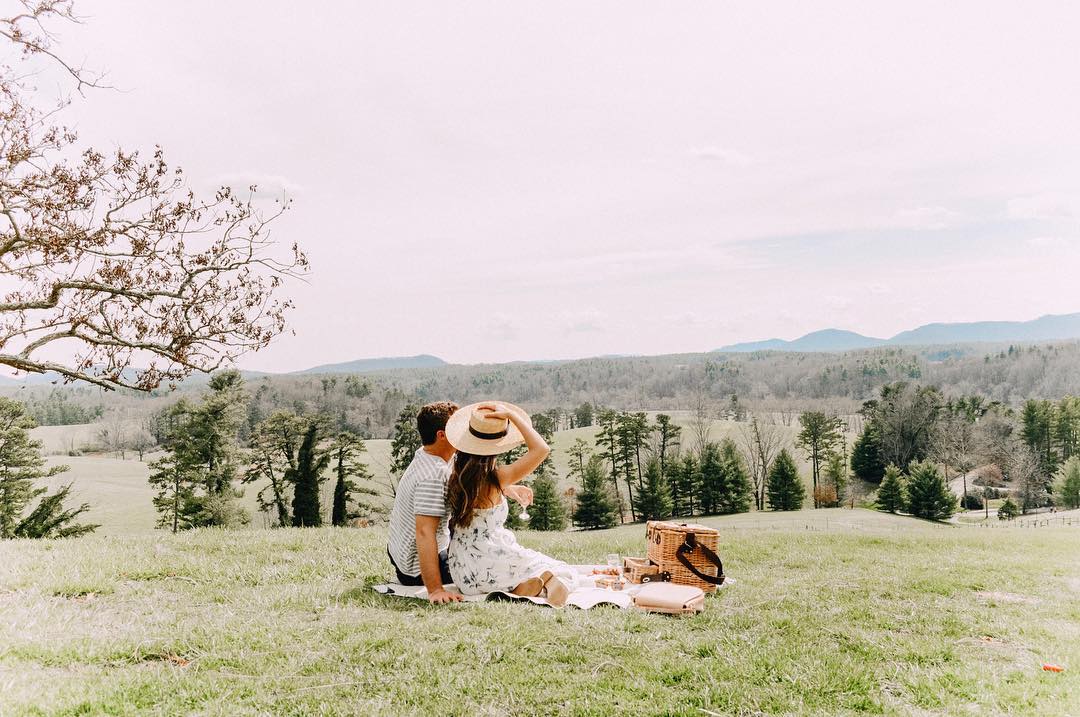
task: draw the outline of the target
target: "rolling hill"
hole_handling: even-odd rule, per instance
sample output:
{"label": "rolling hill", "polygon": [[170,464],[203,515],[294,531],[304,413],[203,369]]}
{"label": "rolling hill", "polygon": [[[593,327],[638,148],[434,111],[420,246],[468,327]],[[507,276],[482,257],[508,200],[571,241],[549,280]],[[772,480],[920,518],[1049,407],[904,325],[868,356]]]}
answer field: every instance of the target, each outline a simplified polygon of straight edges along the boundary
{"label": "rolling hill", "polygon": [[761,351],[816,352],[837,352],[882,346],[919,346],[962,343],[1001,342],[1023,342],[1080,339],[1080,313],[1063,315],[1048,315],[1029,321],[993,321],[958,323],[932,323],[899,333],[888,339],[869,337],[850,331],[835,329],[820,330],[790,341],[779,339],[733,344],[720,348],[716,352],[731,353],[744,353]]}

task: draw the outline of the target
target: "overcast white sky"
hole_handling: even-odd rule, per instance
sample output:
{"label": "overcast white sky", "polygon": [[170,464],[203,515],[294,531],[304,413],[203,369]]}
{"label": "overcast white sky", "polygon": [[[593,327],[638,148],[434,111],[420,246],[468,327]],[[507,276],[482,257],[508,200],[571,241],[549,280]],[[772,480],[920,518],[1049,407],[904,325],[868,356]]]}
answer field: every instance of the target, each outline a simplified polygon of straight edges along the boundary
{"label": "overcast white sky", "polygon": [[59,47],[108,73],[121,92],[92,92],[73,113],[84,141],[100,147],[162,145],[202,188],[221,181],[291,192],[295,207],[274,229],[283,244],[298,239],[313,261],[310,284],[293,286],[295,334],[243,362],[246,368],[282,371],[362,357],[432,353],[454,362],[562,358],[602,354],[700,351],[743,340],[788,337],[831,326],[883,337],[928,321],[1016,319],[1080,310],[1080,42],[1080,5],[1073,3],[834,3],[478,2],[368,2],[80,0],[85,26],[62,29]]}

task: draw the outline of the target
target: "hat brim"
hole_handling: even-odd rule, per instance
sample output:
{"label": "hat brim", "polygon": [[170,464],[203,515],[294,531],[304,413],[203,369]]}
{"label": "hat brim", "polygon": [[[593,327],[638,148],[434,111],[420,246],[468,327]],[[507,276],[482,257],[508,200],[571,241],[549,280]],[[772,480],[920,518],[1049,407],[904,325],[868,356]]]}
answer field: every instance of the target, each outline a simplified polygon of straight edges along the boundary
{"label": "hat brim", "polygon": [[448,442],[459,452],[484,456],[501,454],[510,451],[523,443],[524,439],[519,429],[511,421],[508,426],[506,435],[497,439],[486,439],[475,436],[469,431],[470,417],[478,407],[486,405],[496,405],[500,408],[514,413],[524,420],[527,425],[531,425],[531,421],[527,413],[518,406],[500,401],[482,401],[459,408],[448,420],[444,430]]}

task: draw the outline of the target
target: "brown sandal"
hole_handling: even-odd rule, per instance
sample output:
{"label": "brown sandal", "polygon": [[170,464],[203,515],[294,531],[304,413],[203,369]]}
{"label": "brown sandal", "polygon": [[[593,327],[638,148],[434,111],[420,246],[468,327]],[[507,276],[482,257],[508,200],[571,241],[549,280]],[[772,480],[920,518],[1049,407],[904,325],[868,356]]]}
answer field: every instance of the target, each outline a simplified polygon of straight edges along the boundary
{"label": "brown sandal", "polygon": [[562,579],[553,576],[545,583],[545,595],[549,604],[555,607],[564,607],[570,593],[569,587]]}

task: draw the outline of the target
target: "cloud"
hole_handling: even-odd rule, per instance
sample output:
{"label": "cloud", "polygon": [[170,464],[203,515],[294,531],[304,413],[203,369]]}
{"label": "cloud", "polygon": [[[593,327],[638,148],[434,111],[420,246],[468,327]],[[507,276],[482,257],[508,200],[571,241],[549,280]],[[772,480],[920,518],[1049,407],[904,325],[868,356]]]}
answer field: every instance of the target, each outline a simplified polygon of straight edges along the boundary
{"label": "cloud", "polygon": [[1059,194],[1045,193],[1010,199],[1007,204],[1007,214],[1010,219],[1059,219],[1076,217],[1079,213],[1077,199]]}
{"label": "cloud", "polygon": [[754,163],[753,159],[744,153],[734,149],[708,145],[706,146],[691,148],[690,155],[700,160],[720,162],[730,166],[743,167],[748,166]]}
{"label": "cloud", "polygon": [[480,324],[479,329],[481,335],[489,339],[497,341],[516,341],[519,337],[519,332],[513,317],[504,313],[497,313],[491,315]]}
{"label": "cloud", "polygon": [[890,225],[901,228],[920,230],[939,230],[954,226],[962,220],[963,215],[958,212],[939,206],[921,206],[902,210],[896,212]]}
{"label": "cloud", "polygon": [[587,333],[599,333],[607,331],[608,318],[606,314],[594,309],[587,309],[578,311],[566,311],[556,315],[556,322],[561,328],[564,334]]}
{"label": "cloud", "polygon": [[1071,248],[1077,245],[1077,240],[1058,236],[1042,236],[1026,239],[1025,244],[1033,248],[1046,249],[1066,249]]}

